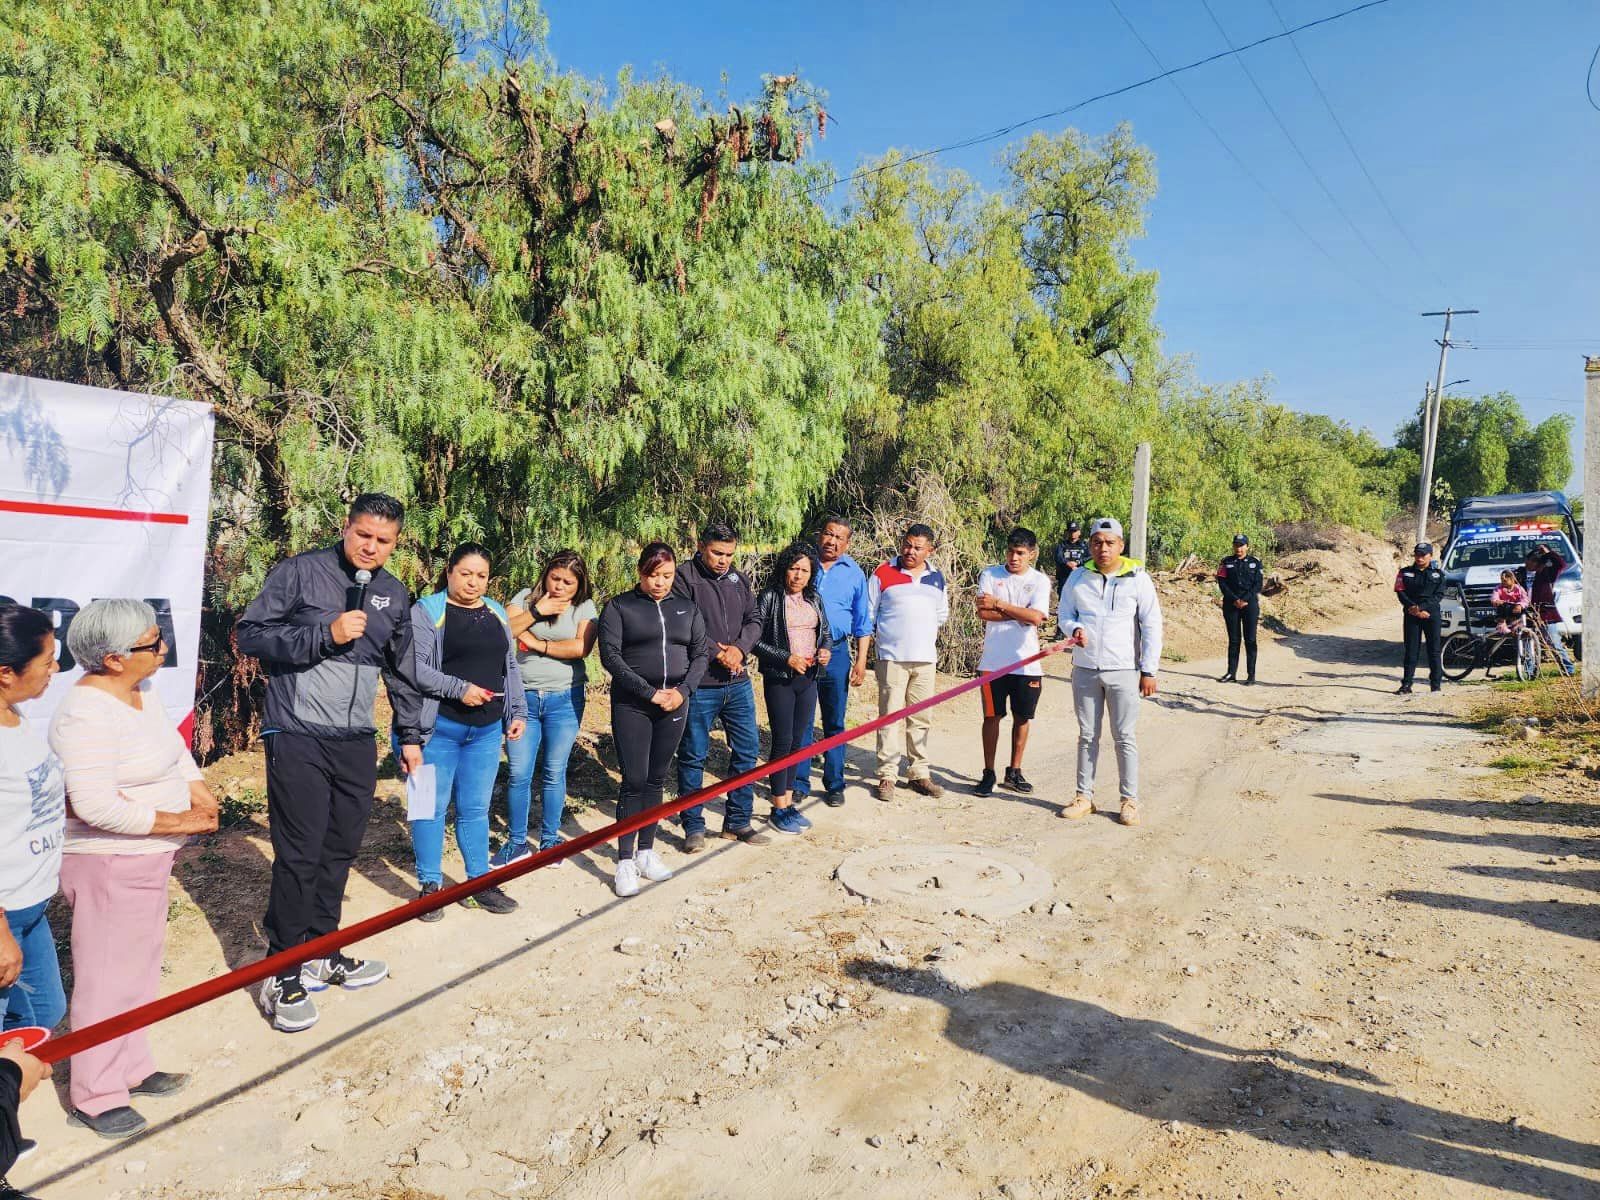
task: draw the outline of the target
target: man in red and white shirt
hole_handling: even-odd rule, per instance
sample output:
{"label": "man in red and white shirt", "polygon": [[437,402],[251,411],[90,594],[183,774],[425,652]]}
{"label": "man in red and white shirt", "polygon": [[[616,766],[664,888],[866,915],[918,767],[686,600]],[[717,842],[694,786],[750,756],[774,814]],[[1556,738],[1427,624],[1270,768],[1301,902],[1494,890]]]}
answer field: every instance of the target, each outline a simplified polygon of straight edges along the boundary
{"label": "man in red and white shirt", "polygon": [[[912,524],[901,538],[901,555],[879,566],[868,581],[868,603],[877,638],[876,670],[881,716],[932,696],[936,685],[937,635],[950,614],[945,576],[929,562],[935,539],[932,529],[924,524]],[[931,722],[926,710],[881,728],[877,735],[878,778],[877,797],[883,802],[893,801],[903,754],[909,757],[908,782],[913,791],[936,799],[944,790],[931,779],[927,740]]]}

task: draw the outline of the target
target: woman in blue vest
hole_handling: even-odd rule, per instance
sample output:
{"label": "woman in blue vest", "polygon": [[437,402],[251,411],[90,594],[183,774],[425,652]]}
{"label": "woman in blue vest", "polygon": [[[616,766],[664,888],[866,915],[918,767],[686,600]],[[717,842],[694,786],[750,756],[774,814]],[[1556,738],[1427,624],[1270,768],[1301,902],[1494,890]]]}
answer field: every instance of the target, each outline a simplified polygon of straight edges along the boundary
{"label": "woman in blue vest", "polygon": [[[456,807],[456,836],[469,880],[489,871],[489,809],[504,738],[521,738],[527,714],[508,617],[502,605],[486,596],[491,567],[488,549],[470,541],[457,547],[449,557],[442,590],[418,600],[411,609],[416,677],[425,698],[421,723],[424,738],[423,761],[435,768],[435,805],[433,817],[410,822],[421,895],[440,890],[445,819],[452,799]],[[462,900],[461,906],[508,914],[517,903],[495,886]],[[420,918],[425,921],[441,919],[442,909]]]}

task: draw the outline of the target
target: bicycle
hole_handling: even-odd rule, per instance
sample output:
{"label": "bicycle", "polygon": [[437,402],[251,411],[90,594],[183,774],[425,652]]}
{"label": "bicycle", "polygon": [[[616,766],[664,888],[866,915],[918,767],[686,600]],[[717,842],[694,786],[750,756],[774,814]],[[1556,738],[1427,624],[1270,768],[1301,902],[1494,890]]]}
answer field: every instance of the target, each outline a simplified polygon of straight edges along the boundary
{"label": "bicycle", "polygon": [[1531,610],[1520,618],[1516,628],[1502,634],[1497,632],[1478,634],[1472,632],[1469,618],[1467,628],[1455,631],[1446,638],[1441,647],[1442,671],[1445,678],[1453,682],[1461,681],[1477,668],[1483,668],[1486,678],[1492,678],[1492,664],[1509,643],[1514,643],[1514,660],[1516,676],[1519,680],[1530,681],[1537,678],[1542,666],[1544,647],[1539,630],[1534,627],[1539,618]]}

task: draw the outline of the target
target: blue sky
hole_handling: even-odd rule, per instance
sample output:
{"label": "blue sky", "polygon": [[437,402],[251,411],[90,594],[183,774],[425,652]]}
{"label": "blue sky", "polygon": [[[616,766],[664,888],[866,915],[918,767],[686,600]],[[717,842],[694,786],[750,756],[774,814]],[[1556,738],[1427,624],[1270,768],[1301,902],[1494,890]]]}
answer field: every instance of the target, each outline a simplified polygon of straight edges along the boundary
{"label": "blue sky", "polygon": [[[1165,81],[1074,113],[1069,123],[1095,135],[1126,119],[1156,157],[1160,188],[1136,260],[1161,272],[1158,315],[1168,353],[1190,355],[1201,380],[1214,383],[1270,374],[1277,398],[1295,407],[1337,415],[1389,438],[1434,376],[1440,322],[1417,314],[1451,305],[1484,310],[1458,320],[1453,336],[1485,347],[1451,352],[1448,377],[1471,379],[1459,392],[1514,391],[1535,420],[1560,411],[1582,418],[1582,351],[1600,352],[1594,265],[1600,258],[1600,114],[1585,99],[1584,74],[1600,37],[1600,7],[1591,0],[1396,1],[1296,36],[1296,42],[1400,224],[1386,215],[1287,41],[1245,52],[1247,63],[1304,153],[1372,249],[1365,247],[1293,151],[1236,62],[1227,59],[1177,77],[1202,113],[1305,231],[1303,235],[1241,170]],[[890,147],[924,150],[1153,74],[1152,62],[1107,0],[788,4],[547,2],[551,50],[560,66],[611,79],[625,64],[646,75],[663,70],[715,96],[726,74],[730,98],[754,94],[761,74],[796,70],[827,91],[836,122],[818,150],[845,172]],[[1227,48],[1201,0],[1117,0],[1167,67]],[[1280,30],[1272,4],[1292,26],[1349,7],[1358,0],[1209,0],[1234,45]],[[991,187],[999,182],[997,142],[943,156]]]}

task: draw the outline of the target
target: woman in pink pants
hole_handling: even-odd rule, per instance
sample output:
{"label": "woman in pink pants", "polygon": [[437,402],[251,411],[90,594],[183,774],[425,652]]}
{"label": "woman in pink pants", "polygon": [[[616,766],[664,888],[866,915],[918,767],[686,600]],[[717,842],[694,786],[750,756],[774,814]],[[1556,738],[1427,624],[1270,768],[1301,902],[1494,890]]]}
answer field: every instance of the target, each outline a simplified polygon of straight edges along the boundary
{"label": "woman in pink pants", "polygon": [[[50,743],[63,765],[69,807],[60,886],[72,909],[71,950],[74,980],[69,1013],[75,1031],[155,999],[159,991],[168,907],[167,886],[175,853],[189,835],[217,829],[219,808],[174,725],[148,682],[165,662],[167,648],[151,607],[140,600],[95,600],[75,617],[67,633],[68,648],[86,673],[58,708],[50,726]],[[106,1138],[125,1138],[141,1132],[148,1123],[131,1105],[131,1096],[168,1096],[186,1086],[189,1076],[157,1070],[143,1030],[73,1056],[70,1082],[71,1120]]]}

